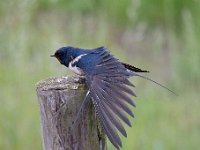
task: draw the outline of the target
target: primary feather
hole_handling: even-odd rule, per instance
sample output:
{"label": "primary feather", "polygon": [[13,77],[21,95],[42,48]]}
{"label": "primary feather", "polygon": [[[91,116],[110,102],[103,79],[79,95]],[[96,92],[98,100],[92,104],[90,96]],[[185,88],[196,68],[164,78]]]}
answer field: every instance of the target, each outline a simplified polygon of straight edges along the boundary
{"label": "primary feather", "polygon": [[[112,144],[118,149],[122,146],[122,144],[118,134],[117,135],[117,130],[126,137],[127,135],[125,130],[121,122],[123,121],[131,127],[131,123],[123,112],[125,112],[131,116],[134,116],[131,110],[128,106],[128,104],[135,106],[134,102],[129,98],[128,94],[135,96],[134,92],[127,86],[132,86],[128,80],[129,77],[132,76],[130,72],[128,72],[126,68],[115,58],[104,48],[100,48],[95,50],[86,56],[85,55],[85,59],[92,56],[88,56],[94,54],[99,56],[96,58],[94,67],[90,73],[86,75],[86,82],[88,86],[91,93],[91,98],[95,107],[96,112],[99,117],[100,123],[102,127]],[[87,70],[84,71],[87,72]]]}

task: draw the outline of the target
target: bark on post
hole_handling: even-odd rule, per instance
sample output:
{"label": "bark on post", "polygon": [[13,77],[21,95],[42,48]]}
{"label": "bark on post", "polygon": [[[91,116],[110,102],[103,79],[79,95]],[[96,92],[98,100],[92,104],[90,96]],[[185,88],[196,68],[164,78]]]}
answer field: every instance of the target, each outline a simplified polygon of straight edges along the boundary
{"label": "bark on post", "polygon": [[72,130],[72,124],[79,109],[80,109],[80,105],[87,91],[86,87],[83,80],[77,77],[62,77],[58,78],[50,78],[46,80],[41,81],[37,83],[36,88],[40,110],[41,119],[41,123],[43,142],[43,149],[46,150],[105,150],[106,146],[105,137],[100,128],[96,119],[94,110],[91,103],[87,104],[86,103],[87,107],[81,112],[80,116],[77,121],[76,126]]}

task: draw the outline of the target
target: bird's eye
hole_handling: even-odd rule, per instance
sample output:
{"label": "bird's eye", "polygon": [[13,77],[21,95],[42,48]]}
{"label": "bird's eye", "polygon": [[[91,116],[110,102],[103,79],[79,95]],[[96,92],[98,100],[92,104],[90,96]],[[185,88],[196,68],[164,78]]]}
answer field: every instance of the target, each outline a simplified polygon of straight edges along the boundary
{"label": "bird's eye", "polygon": [[59,52],[58,56],[61,57],[62,56]]}

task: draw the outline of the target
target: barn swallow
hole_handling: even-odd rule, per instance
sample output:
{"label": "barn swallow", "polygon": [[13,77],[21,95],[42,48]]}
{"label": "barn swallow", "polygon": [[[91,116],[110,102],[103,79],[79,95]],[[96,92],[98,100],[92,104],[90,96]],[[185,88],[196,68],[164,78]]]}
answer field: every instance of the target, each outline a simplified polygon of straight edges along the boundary
{"label": "barn swallow", "polygon": [[131,96],[137,97],[133,91],[130,87],[136,87],[129,81],[129,77],[138,76],[151,81],[168,90],[174,93],[174,92],[157,82],[140,74],[149,72],[150,71],[140,69],[132,65],[127,64],[121,62],[112,55],[109,52],[105,47],[100,47],[92,49],[83,49],[70,46],[59,48],[52,57],[56,57],[61,64],[67,67],[75,73],[81,76],[84,76],[88,90],[84,100],[83,99],[82,105],[87,99],[91,100],[94,107],[101,126],[104,132],[107,136],[116,149],[120,149],[122,147],[122,143],[117,131],[119,131],[123,136],[127,137],[127,134],[121,122],[122,121],[131,127],[131,124],[127,116],[127,114],[134,118],[134,115],[128,105],[135,107],[135,103],[133,101],[130,97]]}

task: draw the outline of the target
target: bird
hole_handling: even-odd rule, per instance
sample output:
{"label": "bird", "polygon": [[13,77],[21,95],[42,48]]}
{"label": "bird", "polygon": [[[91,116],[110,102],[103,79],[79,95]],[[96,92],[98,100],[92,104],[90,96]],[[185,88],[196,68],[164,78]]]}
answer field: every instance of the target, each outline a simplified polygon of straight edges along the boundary
{"label": "bird", "polygon": [[111,54],[108,49],[103,46],[91,49],[84,49],[76,47],[70,46],[66,46],[58,49],[51,57],[57,58],[60,63],[68,68],[78,75],[85,78],[85,80],[88,90],[84,99],[81,105],[81,109],[86,101],[91,100],[98,118],[100,125],[104,132],[107,136],[110,141],[116,149],[120,149],[123,145],[119,136],[119,132],[125,137],[127,137],[127,133],[122,123],[123,122],[131,128],[131,123],[127,116],[128,115],[134,118],[134,115],[130,107],[136,107],[135,103],[131,98],[131,96],[136,97],[135,92],[130,88],[136,86],[129,81],[129,77],[138,76],[151,81],[166,89],[175,94],[175,93],[166,87],[159,83],[145,76],[141,75],[141,73],[148,73],[149,71],[141,69],[127,63],[124,63],[120,61]]}

